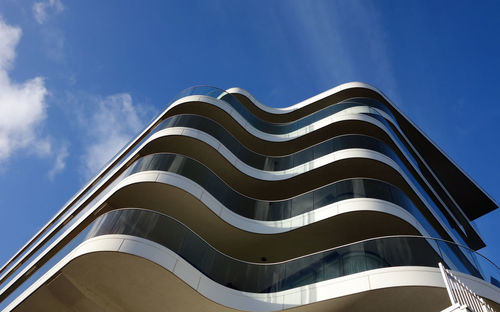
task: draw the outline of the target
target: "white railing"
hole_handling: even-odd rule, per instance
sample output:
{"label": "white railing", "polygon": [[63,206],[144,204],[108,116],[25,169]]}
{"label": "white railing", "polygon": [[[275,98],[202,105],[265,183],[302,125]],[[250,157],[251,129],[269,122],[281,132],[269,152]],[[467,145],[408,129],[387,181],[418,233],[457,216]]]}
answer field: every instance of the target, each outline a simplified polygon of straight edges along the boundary
{"label": "white railing", "polygon": [[483,312],[495,312],[495,310],[485,303],[484,299],[479,296],[471,290],[462,282],[454,275],[451,272],[451,271],[445,268],[442,263],[439,263],[439,267],[452,305],[458,308],[462,311]]}

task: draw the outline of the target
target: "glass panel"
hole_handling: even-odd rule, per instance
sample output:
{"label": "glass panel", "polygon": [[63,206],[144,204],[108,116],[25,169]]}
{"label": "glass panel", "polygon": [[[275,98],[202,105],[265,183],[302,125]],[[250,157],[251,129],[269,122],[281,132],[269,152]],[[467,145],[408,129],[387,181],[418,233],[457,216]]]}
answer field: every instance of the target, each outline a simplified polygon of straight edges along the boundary
{"label": "glass panel", "polygon": [[294,198],[291,200],[292,206],[291,216],[295,216],[303,214],[312,210],[313,206],[312,204],[313,202],[313,192],[309,192],[307,193]]}
{"label": "glass panel", "polygon": [[343,275],[347,275],[365,271],[367,270],[366,259],[364,247],[364,244],[355,244],[343,247],[339,251],[342,257],[342,269]]}

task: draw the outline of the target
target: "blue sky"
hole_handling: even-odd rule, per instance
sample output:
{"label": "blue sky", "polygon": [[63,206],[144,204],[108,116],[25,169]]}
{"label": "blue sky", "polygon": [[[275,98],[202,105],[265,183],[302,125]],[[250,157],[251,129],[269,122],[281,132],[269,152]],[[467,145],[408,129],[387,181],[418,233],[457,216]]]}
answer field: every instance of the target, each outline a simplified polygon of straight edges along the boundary
{"label": "blue sky", "polygon": [[[345,82],[362,80],[379,88],[493,198],[499,201],[500,193],[497,180],[500,173],[500,117],[499,98],[495,95],[500,81],[500,2],[483,2],[477,7],[466,1],[150,1],[127,1],[1,0],[0,5],[0,239],[0,263],[4,262],[26,242],[111,156],[184,88],[201,84],[227,88],[238,86],[248,90],[263,103],[270,106],[288,106]],[[476,221],[488,246],[481,252],[500,264],[499,210]]]}

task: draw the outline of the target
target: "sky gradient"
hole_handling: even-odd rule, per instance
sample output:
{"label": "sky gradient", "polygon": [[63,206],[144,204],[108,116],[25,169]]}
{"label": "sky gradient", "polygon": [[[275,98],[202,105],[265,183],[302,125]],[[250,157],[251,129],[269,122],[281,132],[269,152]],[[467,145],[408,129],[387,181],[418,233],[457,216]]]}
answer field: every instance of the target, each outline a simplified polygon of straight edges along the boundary
{"label": "sky gradient", "polygon": [[[408,117],[497,202],[500,198],[498,179],[500,172],[500,111],[498,98],[494,95],[500,82],[500,2],[482,2],[481,7],[465,1],[152,1],[74,1],[54,0],[34,1],[2,0],[0,4],[0,241],[0,260],[2,264],[27,242],[100,167],[158,113],[165,109],[178,92],[193,85],[211,85],[226,89],[237,86],[246,89],[265,105],[277,107],[289,106],[345,82],[360,81],[374,85],[391,99]],[[500,264],[500,244],[498,227],[500,215],[498,210],[475,221],[488,247],[480,251]]]}

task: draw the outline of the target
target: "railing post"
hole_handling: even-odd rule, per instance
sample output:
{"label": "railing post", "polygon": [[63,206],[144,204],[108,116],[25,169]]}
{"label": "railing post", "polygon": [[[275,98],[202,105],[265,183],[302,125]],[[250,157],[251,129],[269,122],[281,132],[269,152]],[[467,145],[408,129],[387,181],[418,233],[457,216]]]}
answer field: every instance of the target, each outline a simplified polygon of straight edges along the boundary
{"label": "railing post", "polygon": [[439,267],[449,296],[451,301],[452,305],[449,309],[453,308],[454,304],[460,307],[461,311],[465,309],[468,311],[477,312],[495,312],[480,296],[475,293],[461,281],[449,270],[445,269],[442,263],[438,263]]}
{"label": "railing post", "polygon": [[488,306],[487,305],[484,301],[483,298],[480,298],[482,312],[489,312]]}
{"label": "railing post", "polygon": [[438,264],[438,265],[442,275],[442,277],[444,281],[451,303],[451,305],[458,303],[458,300],[455,300],[455,299],[450,286],[447,274],[443,265],[440,261]]}

